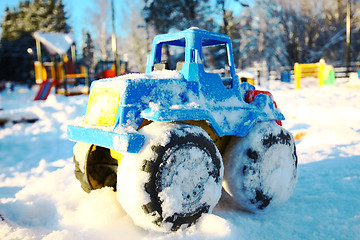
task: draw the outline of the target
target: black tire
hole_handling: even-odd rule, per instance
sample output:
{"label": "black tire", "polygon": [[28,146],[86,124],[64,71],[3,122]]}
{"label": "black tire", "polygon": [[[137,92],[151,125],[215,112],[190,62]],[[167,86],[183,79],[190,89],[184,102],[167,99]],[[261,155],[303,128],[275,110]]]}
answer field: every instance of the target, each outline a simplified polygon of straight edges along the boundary
{"label": "black tire", "polygon": [[89,193],[92,190],[99,189],[103,187],[112,187],[116,192],[117,177],[117,173],[118,161],[111,156],[109,149],[98,146],[85,143],[77,142],[74,148],[74,156],[73,160],[75,164],[75,176],[79,181],[83,190]]}
{"label": "black tire", "polygon": [[152,123],[141,130],[146,136],[145,143],[139,155],[125,155],[120,163],[118,175],[118,198],[123,207],[138,226],[164,232],[173,231],[190,226],[205,213],[211,212],[217,203],[221,195],[223,172],[223,165],[221,155],[212,140],[203,129],[188,124]]}
{"label": "black tire", "polygon": [[283,202],[287,200],[292,193],[297,181],[297,158],[294,140],[291,134],[274,122],[261,122],[256,124],[244,138],[232,137],[224,155],[225,172],[223,185],[225,189],[241,207],[249,211],[254,212],[265,209]]}

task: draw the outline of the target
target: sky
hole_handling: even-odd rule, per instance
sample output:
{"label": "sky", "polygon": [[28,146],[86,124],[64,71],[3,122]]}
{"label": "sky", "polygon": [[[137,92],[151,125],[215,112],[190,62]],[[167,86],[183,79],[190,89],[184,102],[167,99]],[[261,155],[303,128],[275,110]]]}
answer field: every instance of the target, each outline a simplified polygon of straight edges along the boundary
{"label": "sky", "polygon": [[[90,27],[88,22],[89,18],[85,15],[89,13],[89,10],[94,8],[93,0],[63,0],[63,4],[64,4],[68,19],[68,24],[72,27],[72,31],[76,34],[75,35],[77,46],[81,46],[82,42],[82,29],[88,29],[88,31]],[[4,13],[7,6],[11,9],[18,7],[21,0],[0,0],[0,18],[2,22]],[[121,11],[123,0],[114,0],[115,12],[116,16],[115,19],[115,23],[118,23],[122,21],[121,15]],[[241,8],[240,4],[234,1],[228,2],[226,7],[233,10],[235,14],[237,11],[238,13]],[[117,35],[121,35],[121,30],[119,24],[115,24],[115,30]],[[244,0],[241,2],[252,4],[254,0]],[[109,29],[111,26],[111,22],[108,25]],[[112,29],[108,30],[112,32]],[[111,12],[108,13],[111,14]]]}
{"label": "sky", "polygon": [[[75,34],[76,41],[78,45],[82,43],[82,35],[81,33],[83,28],[88,29],[90,24],[86,20],[86,15],[89,10],[90,9],[94,8],[93,1],[91,0],[63,0],[63,4],[64,4],[68,19],[68,23],[72,28],[72,29]],[[18,7],[21,0],[0,0],[0,17],[1,21],[7,6],[11,9]],[[118,15],[121,13],[120,9],[120,5],[122,0],[114,0],[115,10],[116,15],[117,13],[116,19],[118,19]],[[117,34],[120,31],[116,29]],[[111,24],[108,25],[111,26]]]}

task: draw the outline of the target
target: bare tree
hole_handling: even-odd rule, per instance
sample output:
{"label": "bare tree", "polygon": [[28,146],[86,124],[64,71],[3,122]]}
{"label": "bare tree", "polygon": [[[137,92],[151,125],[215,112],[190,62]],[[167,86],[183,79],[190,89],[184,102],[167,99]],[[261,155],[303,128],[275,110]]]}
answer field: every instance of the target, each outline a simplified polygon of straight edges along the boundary
{"label": "bare tree", "polygon": [[120,24],[122,33],[120,46],[121,58],[128,62],[128,69],[133,72],[145,72],[147,60],[147,54],[149,54],[151,50],[151,44],[152,40],[155,35],[154,31],[151,26],[147,25],[141,13],[142,8],[144,4],[143,0],[124,0],[123,6],[121,13],[122,19]]}
{"label": "bare tree", "polygon": [[109,0],[93,0],[94,6],[93,8],[87,10],[89,16],[84,20],[88,22],[91,29],[92,35],[94,37],[95,53],[96,56],[100,57],[101,60],[108,60],[111,55],[111,34],[109,30],[110,28],[111,19],[110,18],[111,14],[110,8],[110,4]]}
{"label": "bare tree", "polygon": [[[300,1],[270,0],[255,0],[251,15],[247,17],[247,21],[241,20],[248,25],[241,28],[241,47],[242,52],[248,60],[256,61],[265,60],[272,69],[278,68],[280,66],[293,66],[295,62],[315,62],[324,57],[328,62],[344,61],[345,27],[343,12],[339,12],[341,1],[333,0],[335,4],[330,4],[324,0],[317,1],[305,0]],[[353,18],[353,26],[356,21]]]}

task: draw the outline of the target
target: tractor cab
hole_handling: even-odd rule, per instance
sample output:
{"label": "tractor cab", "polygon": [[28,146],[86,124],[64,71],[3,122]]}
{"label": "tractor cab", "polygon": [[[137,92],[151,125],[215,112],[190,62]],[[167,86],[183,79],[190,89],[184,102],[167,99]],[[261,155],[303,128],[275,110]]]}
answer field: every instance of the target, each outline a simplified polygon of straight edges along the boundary
{"label": "tractor cab", "polygon": [[[232,52],[231,39],[226,35],[207,31],[196,28],[191,28],[184,31],[176,33],[159,35],[154,38],[152,49],[152,53],[148,57],[146,73],[166,69],[179,71],[188,82],[199,82],[201,86],[204,86],[204,91],[213,92],[215,88],[217,93],[220,89],[218,96],[228,95],[224,89],[238,89],[239,82],[236,74]],[[175,62],[168,57],[172,55],[171,59],[175,59]]]}

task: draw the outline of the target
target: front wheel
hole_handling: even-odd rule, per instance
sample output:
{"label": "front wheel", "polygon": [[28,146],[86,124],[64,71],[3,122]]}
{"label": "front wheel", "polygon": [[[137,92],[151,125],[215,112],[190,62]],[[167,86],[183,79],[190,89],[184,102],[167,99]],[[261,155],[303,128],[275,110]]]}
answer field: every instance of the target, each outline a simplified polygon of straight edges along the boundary
{"label": "front wheel", "polygon": [[256,212],[285,201],[290,197],[297,181],[297,158],[294,140],[291,134],[274,122],[261,122],[256,124],[246,136],[242,138],[233,136],[224,154],[225,171],[224,180],[224,188],[242,208],[252,212]]}
{"label": "front wheel", "polygon": [[75,164],[75,176],[79,181],[83,190],[89,193],[92,190],[99,189],[106,186],[111,187],[116,191],[117,172],[118,162],[116,159],[111,156],[110,149],[94,145],[81,142],[77,142],[74,147],[74,156],[73,160]]}
{"label": "front wheel", "polygon": [[202,214],[211,212],[217,203],[221,195],[223,172],[222,158],[214,143],[204,130],[198,127],[186,124],[164,123],[152,123],[139,130],[145,135],[146,139],[144,146],[139,154],[128,154],[123,157],[118,170],[118,183],[117,188],[118,200],[137,225],[158,231],[175,231],[193,224]]}

